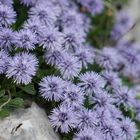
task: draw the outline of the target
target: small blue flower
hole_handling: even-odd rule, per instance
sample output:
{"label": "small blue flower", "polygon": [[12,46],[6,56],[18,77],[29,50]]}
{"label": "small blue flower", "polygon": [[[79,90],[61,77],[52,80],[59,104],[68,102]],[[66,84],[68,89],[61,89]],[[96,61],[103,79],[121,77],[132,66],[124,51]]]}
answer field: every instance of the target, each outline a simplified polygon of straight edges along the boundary
{"label": "small blue flower", "polygon": [[71,52],[75,52],[76,48],[79,48],[77,47],[81,46],[82,43],[85,42],[85,36],[84,38],[83,33],[79,32],[76,30],[74,30],[76,29],[72,27],[70,28],[65,28],[63,32],[64,34],[63,43],[63,47],[67,50]]}
{"label": "small blue flower", "polygon": [[57,69],[57,65],[63,61],[63,58],[65,54],[66,56],[66,52],[62,49],[55,49],[54,51],[48,50],[46,52],[44,56],[46,64],[48,64],[56,67]]}
{"label": "small blue flower", "polygon": [[85,94],[89,95],[97,92],[102,88],[104,88],[105,84],[105,82],[103,78],[97,73],[93,72],[87,72],[85,73],[80,75],[79,78],[81,82],[80,81],[79,85],[85,93]]}
{"label": "small blue flower", "polygon": [[77,113],[77,126],[79,130],[82,130],[90,128],[95,128],[97,124],[97,120],[96,119],[93,111],[91,110],[90,110],[83,108],[82,110]]}
{"label": "small blue flower", "polygon": [[46,50],[55,51],[53,50],[62,48],[63,34],[64,33],[59,32],[57,28],[49,27],[51,28],[49,28],[45,31],[44,31],[42,36],[42,40],[40,44],[41,45],[43,46],[43,49],[48,49]]}
{"label": "small blue flower", "polygon": [[102,75],[107,82],[107,84],[109,84],[113,86],[120,85],[121,85],[121,79],[119,77],[117,72],[110,71],[106,70],[104,70],[103,72],[102,70]]}
{"label": "small blue flower", "polygon": [[33,76],[35,76],[37,70],[38,62],[37,58],[33,55],[28,53],[19,53],[15,55],[11,60],[8,65],[7,71],[6,72],[6,76],[9,78],[13,78],[15,83],[20,84],[24,84],[26,85],[30,83],[32,79]]}
{"label": "small blue flower", "polygon": [[74,55],[78,58],[79,62],[81,62],[83,67],[87,68],[88,63],[89,64],[93,64],[95,55],[94,54],[93,50],[91,50],[93,49],[88,46],[87,47],[85,46],[83,47],[77,47],[76,51]]}
{"label": "small blue flower", "polygon": [[42,39],[42,35],[44,31],[44,29],[45,31],[47,27],[42,23],[41,24],[41,20],[40,22],[37,18],[32,18],[34,19],[28,19],[25,23],[23,27],[24,29],[29,30],[33,33],[34,33],[38,42],[40,42]]}
{"label": "small blue flower", "polygon": [[17,33],[16,34],[17,42],[15,44],[18,49],[18,47],[21,48],[28,50],[32,50],[35,49],[35,45],[37,42],[37,41],[35,36],[36,35],[29,30],[25,30],[23,29],[21,30]]}
{"label": "small blue flower", "polygon": [[128,139],[133,140],[135,138],[137,131],[135,123],[130,120],[132,119],[127,118],[123,119],[120,123],[121,133],[121,140],[127,140]]}
{"label": "small blue flower", "polygon": [[54,127],[56,131],[60,130],[62,133],[66,133],[70,132],[70,130],[76,127],[76,121],[77,121],[75,112],[73,112],[73,110],[69,107],[63,106],[59,106],[61,107],[55,108],[53,109],[51,115],[49,116],[50,122],[52,126],[53,127]]}
{"label": "small blue flower", "polygon": [[2,28],[0,31],[0,48],[6,50],[7,51],[12,50],[12,47],[16,41],[15,33],[11,30],[13,29],[7,28]]}
{"label": "small blue flower", "polygon": [[132,89],[131,91],[128,87],[122,86],[117,86],[115,87],[114,88],[114,92],[115,94],[114,95],[115,103],[119,105],[122,104],[127,108],[128,107],[133,107],[133,103],[135,100],[135,96],[132,91]]}
{"label": "small blue flower", "polygon": [[40,86],[40,90],[39,90],[42,97],[43,97],[48,100],[53,101],[53,100],[55,101],[59,101],[63,99],[63,96],[64,88],[66,88],[66,84],[64,80],[63,81],[60,77],[54,76],[47,76],[46,78],[45,76],[39,84]]}
{"label": "small blue flower", "polygon": [[99,65],[107,70],[117,69],[120,61],[118,60],[120,60],[119,56],[120,56],[117,50],[117,49],[109,47],[104,47],[101,52],[97,55],[96,61]]}
{"label": "small blue flower", "polygon": [[113,104],[113,98],[111,98],[111,96],[105,91],[101,90],[99,91],[94,93],[94,95],[90,96],[90,99],[89,99],[92,104],[96,104],[95,105],[96,108],[100,107],[109,108],[110,105]]}
{"label": "small blue flower", "polygon": [[80,71],[82,67],[80,63],[78,62],[77,58],[69,54],[65,54],[67,55],[64,55],[62,62],[59,63],[58,66],[57,66],[60,72],[64,79],[72,79],[79,74]]}
{"label": "small blue flower", "polygon": [[73,84],[72,84],[68,86],[67,87],[64,92],[64,98],[62,104],[67,105],[71,107],[75,107],[73,108],[77,107],[75,108],[82,106],[84,103],[84,97],[82,92],[80,88]]}
{"label": "small blue flower", "polygon": [[47,25],[45,26],[54,25],[55,21],[56,23],[57,18],[57,14],[53,11],[52,11],[51,7],[52,9],[52,7],[41,4],[37,5],[36,6],[31,8],[29,12],[29,17],[30,19],[34,18],[32,19],[36,18],[43,23]]}
{"label": "small blue flower", "polygon": [[0,26],[5,26],[5,27],[9,26],[14,23],[15,23],[16,19],[16,13],[13,9],[13,8],[6,5],[0,5],[0,19],[1,23],[0,21]]}

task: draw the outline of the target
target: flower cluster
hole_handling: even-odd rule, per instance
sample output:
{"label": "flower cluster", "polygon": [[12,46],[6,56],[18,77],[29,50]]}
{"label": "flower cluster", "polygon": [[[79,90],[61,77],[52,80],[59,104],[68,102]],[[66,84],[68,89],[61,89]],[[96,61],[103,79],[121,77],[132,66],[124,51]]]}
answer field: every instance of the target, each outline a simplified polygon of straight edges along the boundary
{"label": "flower cluster", "polygon": [[[11,0],[0,0],[0,74],[5,74],[7,78],[11,78],[16,84],[22,84],[26,85],[32,82],[33,77],[35,77],[38,69],[41,70],[42,66],[47,72],[48,66],[55,70],[59,74],[51,73],[53,75],[44,75],[39,84],[39,92],[42,97],[48,101],[57,102],[58,106],[52,110],[49,117],[52,127],[54,127],[56,131],[63,133],[68,133],[72,130],[75,130],[73,140],[134,140],[137,130],[135,123],[132,118],[126,116],[122,110],[128,111],[133,108],[136,113],[135,119],[140,120],[140,102],[137,98],[137,94],[140,90],[140,88],[135,86],[131,88],[124,86],[121,77],[124,76],[139,80],[140,76],[140,54],[140,50],[134,42],[120,41],[114,46],[107,47],[106,45],[102,50],[98,50],[87,44],[86,40],[87,34],[90,28],[90,19],[81,13],[75,2],[67,0],[20,0],[22,5],[29,7],[28,16],[29,17],[18,31],[13,31],[12,26],[16,21],[16,13],[12,5],[13,1]],[[119,13],[116,19],[116,23],[111,33],[112,38],[117,39],[129,29],[133,24],[125,14]],[[104,0],[78,0],[77,2],[82,5],[95,16],[103,11],[104,7]],[[82,72],[87,68],[94,63],[98,64],[101,68],[101,72],[91,71]],[[39,55],[38,51],[41,51],[41,55]]]}

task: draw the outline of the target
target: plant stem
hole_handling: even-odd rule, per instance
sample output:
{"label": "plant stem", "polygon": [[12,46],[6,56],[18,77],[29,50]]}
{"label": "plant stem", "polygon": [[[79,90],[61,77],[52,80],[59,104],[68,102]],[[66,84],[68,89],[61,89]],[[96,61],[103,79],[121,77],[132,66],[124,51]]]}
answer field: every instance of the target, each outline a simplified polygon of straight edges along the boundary
{"label": "plant stem", "polygon": [[0,107],[0,111],[1,111],[3,107],[7,105],[11,100],[11,94],[9,90],[7,90],[8,96],[9,97],[7,101],[3,103]]}

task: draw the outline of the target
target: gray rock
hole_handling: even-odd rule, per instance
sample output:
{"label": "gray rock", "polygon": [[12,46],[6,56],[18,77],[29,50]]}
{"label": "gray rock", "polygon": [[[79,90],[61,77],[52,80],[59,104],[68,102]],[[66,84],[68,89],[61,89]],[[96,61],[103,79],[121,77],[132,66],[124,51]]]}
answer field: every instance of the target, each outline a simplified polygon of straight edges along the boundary
{"label": "gray rock", "polygon": [[44,110],[39,107],[34,103],[33,103],[31,107],[32,108],[25,109],[21,109],[13,113],[8,117],[4,119],[0,120],[0,140],[59,140],[59,138],[58,136],[53,130],[49,123],[49,121]]}

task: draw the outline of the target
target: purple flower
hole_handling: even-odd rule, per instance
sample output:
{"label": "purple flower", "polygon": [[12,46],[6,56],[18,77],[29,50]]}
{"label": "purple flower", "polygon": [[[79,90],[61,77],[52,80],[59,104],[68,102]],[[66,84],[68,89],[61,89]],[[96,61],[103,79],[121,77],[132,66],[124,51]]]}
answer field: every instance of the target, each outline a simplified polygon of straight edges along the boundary
{"label": "purple flower", "polygon": [[10,60],[10,58],[9,58],[7,53],[3,50],[0,50],[0,74],[6,73],[5,72],[7,68],[8,63]]}
{"label": "purple flower", "polygon": [[88,45],[87,47],[85,46],[83,47],[77,47],[75,54],[74,54],[82,64],[83,68],[84,66],[86,69],[88,64],[92,64],[94,62],[94,58],[95,56],[93,51],[92,48],[91,49]]}
{"label": "purple flower", "polygon": [[31,82],[33,76],[35,76],[37,70],[38,62],[37,58],[33,55],[28,53],[19,53],[15,55],[10,62],[9,62],[7,71],[6,72],[6,76],[9,78],[13,78],[15,83],[20,84],[24,84],[26,85]]}
{"label": "purple flower", "polygon": [[113,104],[113,100],[109,94],[102,90],[100,91],[93,94],[95,95],[91,96],[90,97],[90,101],[93,105],[94,103],[96,108],[100,107],[109,108],[110,105]]}
{"label": "purple flower", "polygon": [[29,18],[33,19],[36,18],[40,21],[48,26],[48,25],[52,25],[56,22],[57,18],[57,14],[53,11],[52,11],[51,7],[52,9],[52,7],[40,4],[39,5],[35,5],[37,6],[31,8],[29,12]]}
{"label": "purple flower", "polygon": [[14,23],[15,23],[16,19],[16,14],[14,10],[10,7],[6,5],[0,5],[0,19],[1,23],[0,21],[0,26],[5,26],[6,27]]}
{"label": "purple flower", "polygon": [[1,28],[0,31],[0,48],[1,48],[7,51],[12,49],[13,44],[17,41],[16,40],[15,33],[9,28]]}
{"label": "purple flower", "polygon": [[35,5],[38,0],[20,0],[21,4],[23,4],[27,6],[31,6]]}
{"label": "purple flower", "polygon": [[120,123],[121,133],[121,140],[133,140],[135,138],[137,131],[135,123],[130,120],[129,118],[127,118],[123,119]]}
{"label": "purple flower", "polygon": [[62,104],[67,105],[71,107],[81,107],[83,105],[84,101],[84,97],[82,91],[81,92],[80,88],[73,84],[72,84],[68,86],[67,87],[65,90],[64,94],[64,98]]}
{"label": "purple flower", "polygon": [[113,119],[122,119],[123,118],[123,114],[122,113],[118,108],[113,105],[111,105],[107,108],[110,114],[110,117]]}
{"label": "purple flower", "polygon": [[87,1],[83,0],[78,0],[83,6],[87,8],[87,10],[93,14],[94,15],[100,14],[104,9],[104,1],[102,0],[85,0]]}
{"label": "purple flower", "polygon": [[119,55],[116,49],[114,48],[108,47],[104,47],[100,53],[100,54],[97,55],[97,63],[102,67],[108,70],[112,70],[113,69],[118,68],[119,60],[119,58],[120,60]]}
{"label": "purple flower", "polygon": [[97,121],[92,110],[90,110],[83,108],[85,109],[83,109],[77,113],[77,126],[79,130],[82,130],[90,128],[95,128],[96,124],[97,126]]}
{"label": "purple flower", "polygon": [[108,117],[109,118],[111,119],[111,115],[109,110],[106,108],[101,107],[99,108],[95,108],[97,109],[92,111],[94,111],[94,115],[97,121],[97,123],[99,126],[103,124],[104,122],[108,121]]}
{"label": "purple flower", "polygon": [[74,26],[78,26],[77,27],[81,26],[82,27],[84,25],[83,18],[82,14],[78,13],[78,11],[74,10],[67,9],[67,11],[65,11],[62,15],[60,21],[61,19],[62,28],[66,29],[64,28],[70,28]]}
{"label": "purple flower", "polygon": [[46,49],[53,51],[56,49],[58,49],[62,48],[63,34],[60,32],[59,32],[57,28],[49,27],[51,28],[49,28],[44,32],[43,33],[42,38],[43,38],[41,42],[41,45],[43,45],[43,48]]}
{"label": "purple flower", "polygon": [[46,26],[40,22],[37,18],[36,18],[32,19],[27,20],[27,22],[25,23],[23,27],[25,28],[23,29],[29,30],[36,35],[36,38],[39,43],[42,39],[42,35],[44,31],[45,29],[46,31]]}
{"label": "purple flower", "polygon": [[103,133],[103,139],[106,140],[122,140],[120,134],[121,136],[121,131],[117,121],[116,121],[112,119],[107,119],[109,120],[105,120],[107,121],[100,126],[101,133]]}
{"label": "purple flower", "polygon": [[75,51],[76,48],[80,46],[84,41],[85,43],[85,40],[81,33],[76,30],[73,28],[65,28],[64,32],[63,30],[64,36],[63,43],[63,47],[67,50],[71,51],[71,52]]}
{"label": "purple flower", "polygon": [[66,84],[64,80],[63,81],[60,77],[54,76],[48,76],[44,78],[43,78],[39,85],[40,85],[40,92],[41,96],[48,100],[55,101],[59,101],[63,99],[63,96],[64,88],[66,88]]}
{"label": "purple flower", "polygon": [[105,86],[105,82],[103,78],[98,74],[94,72],[87,72],[85,73],[80,75],[79,77],[81,82],[80,81],[79,85],[85,93],[86,94],[88,95],[89,93],[89,95],[93,93],[95,93]]}
{"label": "purple flower", "polygon": [[3,5],[12,6],[13,2],[13,0],[0,0],[0,4],[2,5],[3,3]]}
{"label": "purple flower", "polygon": [[102,75],[107,82],[107,84],[109,84],[113,86],[116,85],[114,86],[118,85],[121,85],[121,79],[119,77],[117,72],[109,71],[102,71]]}
{"label": "purple flower", "polygon": [[54,51],[48,50],[46,52],[44,56],[46,64],[53,65],[51,66],[56,66],[57,69],[57,65],[61,62],[63,61],[63,56],[67,54],[66,53],[63,49],[55,49]]}
{"label": "purple flower", "polygon": [[78,132],[80,133],[75,134],[75,135],[73,139],[74,140],[103,140],[101,133],[97,132],[92,129],[85,129],[85,130]]}
{"label": "purple flower", "polygon": [[70,107],[63,106],[59,106],[61,107],[55,108],[53,109],[51,115],[49,116],[50,122],[52,126],[53,127],[57,130],[56,131],[60,130],[62,133],[67,133],[72,129],[76,127],[76,123],[77,119],[76,120],[76,115]]}
{"label": "purple flower", "polygon": [[79,63],[78,62],[77,58],[69,54],[65,54],[67,55],[64,55],[62,62],[57,65],[59,66],[57,66],[60,72],[63,77],[63,78],[68,79],[72,79],[79,74],[79,73],[81,69],[81,64]]}
{"label": "purple flower", "polygon": [[128,89],[128,87],[122,86],[118,86],[114,87],[114,92],[115,94],[114,95],[115,103],[118,105],[122,104],[126,107],[133,107],[133,103],[135,99],[135,97],[132,91],[133,90]]}
{"label": "purple flower", "polygon": [[28,50],[32,50],[35,49],[35,45],[37,42],[36,37],[35,39],[35,34],[33,33],[29,30],[20,30],[17,34],[16,32],[17,42],[15,44],[18,49],[18,47],[21,48]]}

